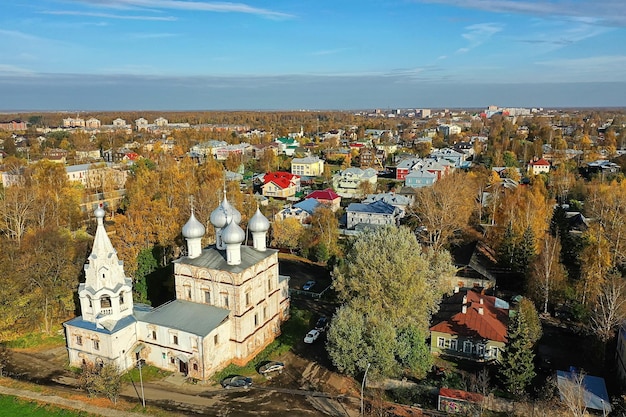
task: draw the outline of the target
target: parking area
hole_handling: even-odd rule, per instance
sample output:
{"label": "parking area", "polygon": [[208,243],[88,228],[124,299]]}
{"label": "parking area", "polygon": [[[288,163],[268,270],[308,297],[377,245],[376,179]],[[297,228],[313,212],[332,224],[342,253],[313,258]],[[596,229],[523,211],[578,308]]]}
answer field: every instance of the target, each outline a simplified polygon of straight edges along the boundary
{"label": "parking area", "polygon": [[[279,274],[290,276],[290,280],[289,285],[290,289],[298,291],[307,291],[315,294],[319,294],[330,286],[332,282],[330,272],[325,266],[305,260],[296,256],[282,253],[279,256]],[[305,288],[305,284],[310,281],[316,282],[309,287]]]}

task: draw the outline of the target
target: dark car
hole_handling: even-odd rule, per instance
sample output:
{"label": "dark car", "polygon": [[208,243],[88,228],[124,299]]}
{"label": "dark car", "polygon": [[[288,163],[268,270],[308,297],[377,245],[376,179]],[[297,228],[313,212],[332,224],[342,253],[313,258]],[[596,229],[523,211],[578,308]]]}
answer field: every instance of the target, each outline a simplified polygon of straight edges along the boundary
{"label": "dark car", "polygon": [[248,377],[238,375],[236,376],[228,377],[221,381],[222,387],[227,389],[232,388],[249,388],[252,384],[252,379]]}
{"label": "dark car", "polygon": [[328,318],[324,316],[321,316],[317,321],[315,327],[315,329],[320,331],[324,331],[327,329],[328,325]]}
{"label": "dark car", "polygon": [[282,373],[284,366],[285,366],[283,362],[272,361],[262,365],[259,369],[259,373],[263,375],[266,375],[275,372]]}

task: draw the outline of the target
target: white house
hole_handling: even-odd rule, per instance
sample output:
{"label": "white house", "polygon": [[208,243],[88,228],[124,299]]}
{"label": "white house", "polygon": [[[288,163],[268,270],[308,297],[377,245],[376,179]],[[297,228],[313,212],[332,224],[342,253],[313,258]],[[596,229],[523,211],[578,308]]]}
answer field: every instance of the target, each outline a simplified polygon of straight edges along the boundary
{"label": "white house", "polygon": [[397,226],[401,215],[401,210],[381,200],[369,204],[359,203],[352,203],[346,208],[347,222],[346,229],[352,229],[359,224],[364,224],[376,226],[392,225]]}
{"label": "white house", "polygon": [[352,167],[344,170],[337,174],[333,178],[333,187],[339,196],[347,198],[353,198],[362,195],[360,187],[361,183],[369,182],[375,188],[377,181],[377,171],[372,168],[363,169]]}

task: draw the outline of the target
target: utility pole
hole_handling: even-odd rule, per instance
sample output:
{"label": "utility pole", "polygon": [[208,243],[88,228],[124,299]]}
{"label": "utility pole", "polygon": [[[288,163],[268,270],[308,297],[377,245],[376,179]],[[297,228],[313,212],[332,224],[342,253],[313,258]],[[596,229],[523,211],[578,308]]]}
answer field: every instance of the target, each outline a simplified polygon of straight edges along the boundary
{"label": "utility pole", "polygon": [[142,373],[143,359],[138,359],[136,363],[139,370],[140,378],[140,382],[142,401],[142,405],[145,410],[145,396],[143,382],[142,377]]}
{"label": "utility pole", "polygon": [[370,367],[371,363],[367,363],[367,364],[363,378],[362,382],[361,391],[361,410],[360,415],[363,416],[364,414],[364,392],[365,382],[366,384],[367,373]]}

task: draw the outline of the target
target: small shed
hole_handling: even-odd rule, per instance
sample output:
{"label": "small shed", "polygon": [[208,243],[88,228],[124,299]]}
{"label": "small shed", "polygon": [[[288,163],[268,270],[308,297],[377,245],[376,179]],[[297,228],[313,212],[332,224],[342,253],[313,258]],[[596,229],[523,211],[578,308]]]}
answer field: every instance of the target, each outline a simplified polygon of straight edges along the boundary
{"label": "small shed", "polygon": [[481,394],[469,392],[461,390],[446,388],[441,387],[439,392],[438,399],[438,410],[450,413],[463,413],[463,415],[480,415],[480,407],[484,398]]}
{"label": "small shed", "polygon": [[[584,390],[583,394],[586,408],[603,412],[609,414],[612,410],[604,379],[600,377],[588,375],[584,375],[582,383]],[[573,373],[578,372],[574,368],[568,371],[557,370],[557,384],[560,390],[562,389],[563,385],[572,380]]]}

